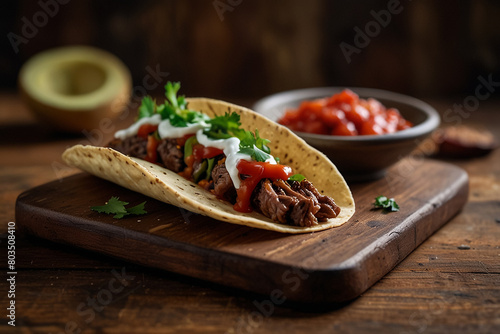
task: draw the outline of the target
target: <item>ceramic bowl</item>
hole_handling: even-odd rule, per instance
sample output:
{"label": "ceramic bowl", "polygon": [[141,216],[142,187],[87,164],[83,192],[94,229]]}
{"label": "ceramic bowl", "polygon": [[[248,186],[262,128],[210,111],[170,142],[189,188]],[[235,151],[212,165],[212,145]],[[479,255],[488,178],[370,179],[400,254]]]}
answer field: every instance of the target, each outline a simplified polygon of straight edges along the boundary
{"label": "ceramic bowl", "polygon": [[294,132],[312,146],[323,152],[333,162],[348,181],[364,181],[377,179],[383,177],[386,173],[388,168],[411,153],[421,142],[439,126],[440,118],[436,110],[426,103],[413,97],[383,90],[367,88],[339,87],[318,87],[281,92],[261,99],[254,105],[253,109],[274,121],[278,120],[287,110],[297,108],[302,101],[327,97],[340,92],[346,88],[350,89],[364,99],[374,98],[381,102],[385,107],[398,109],[402,116],[414,124],[412,128],[406,129],[392,134],[376,135],[342,136],[322,135],[300,132]]}

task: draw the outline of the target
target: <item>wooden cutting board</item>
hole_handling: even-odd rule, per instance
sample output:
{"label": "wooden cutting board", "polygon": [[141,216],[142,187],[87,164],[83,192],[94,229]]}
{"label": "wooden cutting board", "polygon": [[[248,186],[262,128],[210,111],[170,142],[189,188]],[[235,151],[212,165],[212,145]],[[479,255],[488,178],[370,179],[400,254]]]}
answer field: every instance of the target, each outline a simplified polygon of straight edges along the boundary
{"label": "wooden cutting board", "polygon": [[[273,303],[288,301],[321,303],[342,302],[357,297],[382,277],[462,208],[468,198],[468,177],[465,171],[450,164],[424,159],[406,167],[401,163],[391,168],[385,178],[373,182],[351,185],[356,204],[356,213],[350,221],[341,227],[309,234],[289,235],[221,222],[160,202],[84,173],[75,175],[28,190],[18,197],[16,205],[16,218],[18,226],[36,236],[106,254],[133,262],[263,294]],[[90,210],[91,206],[104,204],[112,196],[117,196],[133,205],[146,201],[147,215],[114,219],[111,215],[101,214]],[[401,211],[386,214],[371,209],[374,198],[379,195],[394,197],[400,206]]]}

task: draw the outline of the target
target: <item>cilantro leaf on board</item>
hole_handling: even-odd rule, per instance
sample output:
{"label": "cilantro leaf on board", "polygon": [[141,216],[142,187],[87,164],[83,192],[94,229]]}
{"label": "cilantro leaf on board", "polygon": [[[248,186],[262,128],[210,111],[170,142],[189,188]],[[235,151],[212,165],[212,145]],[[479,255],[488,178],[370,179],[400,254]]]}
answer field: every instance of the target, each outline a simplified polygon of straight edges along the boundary
{"label": "cilantro leaf on board", "polygon": [[128,214],[136,215],[140,215],[148,213],[147,212],[144,208],[146,202],[143,202],[135,206],[128,208],[127,211]]}
{"label": "cilantro leaf on board", "polygon": [[130,203],[124,201],[120,201],[118,197],[111,197],[104,205],[100,206],[92,206],[91,209],[92,210],[100,213],[113,214],[115,219],[120,219],[127,215],[133,214],[134,215],[139,215],[147,213],[144,209],[145,202],[140,203],[140,204],[130,208],[126,208],[124,207]]}
{"label": "cilantro leaf on board", "polygon": [[124,206],[130,204],[127,202],[121,201],[120,202],[119,197],[112,197],[102,206],[93,206],[92,205],[91,210],[96,211],[100,213],[114,214],[127,213],[127,212]]}
{"label": "cilantro leaf on board", "polygon": [[399,206],[394,199],[395,198],[388,198],[385,196],[379,196],[375,198],[375,202],[373,204],[375,209],[383,209],[383,211],[388,212],[395,212],[400,210]]}

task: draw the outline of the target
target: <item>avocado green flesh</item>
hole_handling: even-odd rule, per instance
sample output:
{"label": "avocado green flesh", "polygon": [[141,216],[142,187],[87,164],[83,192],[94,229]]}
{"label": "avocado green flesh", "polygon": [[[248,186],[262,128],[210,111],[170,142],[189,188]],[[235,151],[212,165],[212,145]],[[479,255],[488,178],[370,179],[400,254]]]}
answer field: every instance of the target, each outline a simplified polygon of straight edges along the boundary
{"label": "avocado green flesh", "polygon": [[104,51],[89,47],[64,47],[43,52],[30,59],[23,67],[20,74],[20,86],[31,99],[40,104],[66,111],[92,110],[111,103],[119,96],[128,95],[130,92],[131,80],[129,71],[119,59]]}

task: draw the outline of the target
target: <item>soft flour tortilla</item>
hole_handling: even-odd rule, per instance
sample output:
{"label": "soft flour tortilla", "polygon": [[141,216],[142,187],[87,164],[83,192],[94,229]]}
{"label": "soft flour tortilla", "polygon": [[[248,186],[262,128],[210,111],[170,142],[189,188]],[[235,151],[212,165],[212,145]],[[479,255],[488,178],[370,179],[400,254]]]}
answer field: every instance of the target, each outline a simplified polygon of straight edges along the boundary
{"label": "soft flour tortilla", "polygon": [[332,197],[341,209],[339,216],[311,227],[299,227],[280,224],[256,212],[242,213],[235,211],[230,203],[218,199],[211,193],[171,171],[140,159],[129,157],[109,148],[77,145],[66,150],[63,154],[63,160],[68,164],[137,192],[167,203],[226,222],[286,233],[304,233],[323,230],[342,225],[354,214],[355,208],[353,197],[344,179],[332,162],[322,153],[311,147],[289,130],[246,108],[217,100],[202,98],[187,99],[189,109],[200,111],[212,117],[226,113],[237,112],[241,117],[242,128],[252,131],[258,130],[261,137],[272,141],[269,145],[274,156],[280,157],[282,163],[292,167],[294,172],[303,174],[321,193]]}

